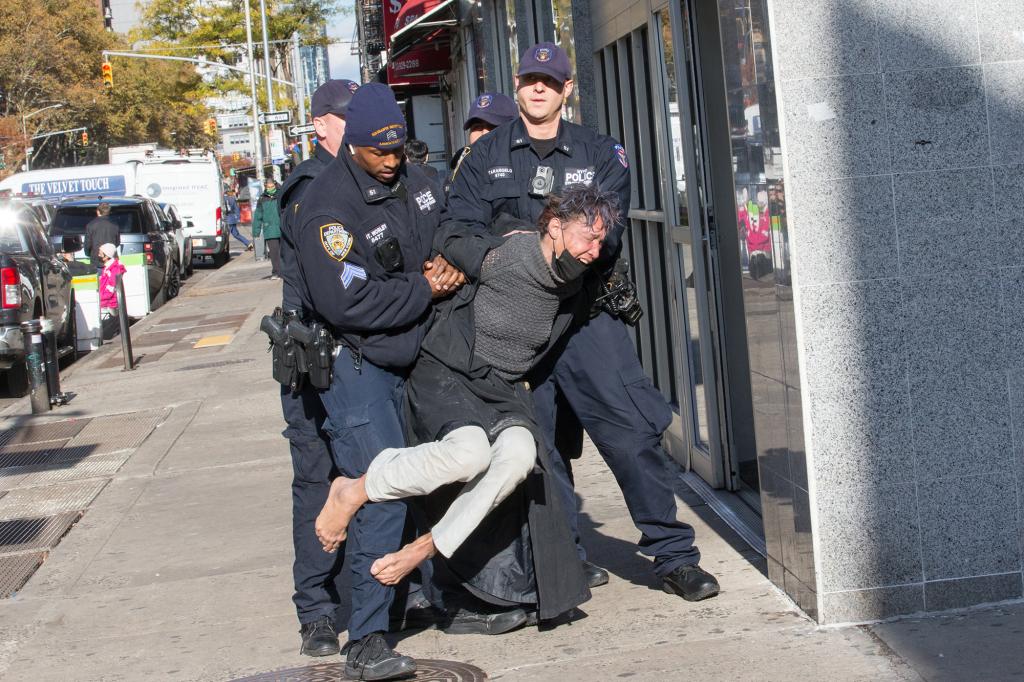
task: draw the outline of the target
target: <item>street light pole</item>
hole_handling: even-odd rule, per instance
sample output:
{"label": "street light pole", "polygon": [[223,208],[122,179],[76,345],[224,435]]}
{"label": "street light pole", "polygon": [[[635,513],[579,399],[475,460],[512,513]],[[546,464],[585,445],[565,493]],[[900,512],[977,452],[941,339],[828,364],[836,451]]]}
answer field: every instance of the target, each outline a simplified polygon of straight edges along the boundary
{"label": "street light pole", "polygon": [[[272,72],[270,60],[269,43],[267,20],[266,4],[265,0],[260,0],[260,6],[264,63],[265,70],[267,81],[266,85],[267,95],[267,111],[276,111],[273,92],[272,79]],[[271,148],[272,143],[271,138],[276,138],[277,133],[276,126],[268,125],[268,154],[273,164],[273,152]]]}
{"label": "street light pole", "polygon": [[55,103],[21,116],[22,121],[23,135],[26,140],[25,171],[31,170],[31,163],[32,149],[31,140],[28,135],[27,128],[27,119],[37,114],[47,110],[64,107],[64,103]]}
{"label": "street light pole", "polygon": [[253,130],[252,137],[256,167],[256,175],[261,188],[264,183],[262,144],[258,114],[258,99],[257,95],[254,50],[252,39],[251,20],[251,10],[249,0],[245,0],[245,16],[249,69],[250,88],[252,104],[252,122]]}
{"label": "street light pole", "polygon": [[[306,91],[304,67],[302,63],[298,32],[294,32],[292,37],[293,39],[293,51],[295,67],[294,85],[298,106],[298,125],[305,125],[306,119],[306,107],[305,103]],[[308,134],[304,133],[300,137],[300,141],[303,161],[309,159],[308,146]]]}

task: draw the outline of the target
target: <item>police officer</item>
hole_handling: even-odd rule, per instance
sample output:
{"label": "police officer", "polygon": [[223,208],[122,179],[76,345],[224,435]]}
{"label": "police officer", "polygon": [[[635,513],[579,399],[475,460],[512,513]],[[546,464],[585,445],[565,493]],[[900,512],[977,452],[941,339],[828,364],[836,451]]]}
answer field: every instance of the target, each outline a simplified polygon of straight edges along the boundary
{"label": "police officer", "polygon": [[[555,394],[562,395],[594,442],[618,482],[635,525],[641,531],[640,550],[654,557],[654,569],[665,590],[694,601],[718,594],[718,580],[698,566],[700,554],[693,544],[694,529],[677,519],[674,492],[665,473],[666,454],[660,440],[671,419],[671,409],[645,375],[623,322],[601,311],[571,336],[546,381],[534,391],[538,415],[549,447],[555,448]],[[448,235],[486,229],[494,215],[505,213],[533,222],[538,218],[546,195],[580,183],[618,192],[623,217],[630,202],[629,164],[624,148],[613,139],[560,119],[561,108],[574,87],[567,53],[553,43],[541,43],[524,51],[515,82],[521,117],[514,122],[499,127],[475,143],[465,157],[452,185],[437,242],[443,246]],[[566,467],[557,472],[567,511],[576,508],[569,460],[556,457]],[[607,235],[603,257],[608,268],[620,252],[623,220]],[[482,253],[453,263],[472,279],[478,274]],[[585,566],[592,586],[607,582],[607,572],[587,562]],[[581,557],[586,555],[579,541],[577,513],[570,511],[570,521]]]}
{"label": "police officer", "polygon": [[[373,82],[359,88],[348,103],[343,143],[334,162],[307,185],[293,231],[297,267],[287,275],[308,315],[330,327],[337,344],[330,387],[319,394],[327,416],[324,429],[330,436],[335,467],[346,477],[360,477],[374,457],[385,448],[405,446],[401,413],[405,373],[416,357],[430,317],[432,300],[446,294],[425,271],[442,200],[420,169],[403,164],[406,123],[389,87]],[[348,627],[345,674],[352,679],[381,680],[414,673],[416,662],[393,651],[381,636],[388,628],[394,589],[378,582],[369,572],[373,561],[400,548],[407,507],[399,501],[367,506],[356,514],[349,529],[345,561],[352,583],[352,611]]]}
{"label": "police officer", "polygon": [[514,100],[505,94],[497,92],[485,92],[475,99],[468,112],[464,125],[464,129],[467,134],[467,145],[458,151],[452,159],[452,173],[445,188],[446,192],[450,189],[450,182],[458,172],[459,165],[471,146],[484,135],[500,125],[513,121],[518,117],[518,111]]}
{"label": "police officer", "polygon": [[[323,430],[326,414],[316,390],[304,383],[296,393],[283,385],[281,391],[282,412],[287,425],[283,434],[289,441],[293,467],[292,496],[294,561],[293,565],[294,593],[293,597],[300,625],[301,653],[312,656],[326,656],[340,652],[334,616],[340,603],[342,554],[324,554],[315,535],[314,522],[326,499],[331,481],[337,474],[331,455],[328,437]],[[329,80],[314,92],[311,101],[311,111],[318,144],[312,157],[299,165],[287,178],[280,191],[281,223],[280,265],[284,276],[282,305],[285,310],[298,312],[303,318],[302,301],[294,281],[286,273],[294,273],[296,260],[294,225],[297,211],[303,194],[310,184],[335,158],[341,146],[345,127],[346,107],[359,84],[349,80]]]}

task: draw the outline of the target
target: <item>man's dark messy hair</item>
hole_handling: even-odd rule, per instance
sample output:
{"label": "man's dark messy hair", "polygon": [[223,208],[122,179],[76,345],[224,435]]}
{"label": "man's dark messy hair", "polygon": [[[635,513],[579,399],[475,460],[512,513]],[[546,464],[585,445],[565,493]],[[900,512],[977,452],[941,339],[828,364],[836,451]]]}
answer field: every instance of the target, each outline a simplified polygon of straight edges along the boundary
{"label": "man's dark messy hair", "polygon": [[424,142],[417,139],[411,139],[406,141],[405,148],[405,152],[410,162],[418,164],[425,164],[429,153],[429,146]]}
{"label": "man's dark messy hair", "polygon": [[581,219],[589,227],[593,227],[599,216],[605,228],[610,230],[619,216],[618,195],[610,191],[603,191],[596,187],[575,187],[563,190],[562,195],[550,194],[536,226],[541,233],[545,232],[548,224],[552,218],[557,218],[564,223],[573,219]]}

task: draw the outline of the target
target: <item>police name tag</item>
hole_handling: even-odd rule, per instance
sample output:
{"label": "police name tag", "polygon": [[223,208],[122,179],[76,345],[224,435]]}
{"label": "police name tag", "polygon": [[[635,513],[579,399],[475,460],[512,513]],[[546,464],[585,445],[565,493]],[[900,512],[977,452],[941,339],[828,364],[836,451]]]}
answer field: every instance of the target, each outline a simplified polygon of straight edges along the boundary
{"label": "police name tag", "polygon": [[506,166],[488,168],[488,174],[492,180],[496,180],[513,179],[513,168]]}
{"label": "police name tag", "polygon": [[320,229],[321,235],[321,241],[324,249],[331,258],[339,262],[344,261],[351,250],[353,243],[353,239],[350,233],[339,223],[324,224]]}
{"label": "police name tag", "polygon": [[382,240],[388,229],[387,223],[383,223],[366,232],[366,238],[371,244],[375,245]]}
{"label": "police name tag", "polygon": [[430,211],[437,204],[435,197],[430,189],[426,189],[413,196],[421,212],[426,213]]}

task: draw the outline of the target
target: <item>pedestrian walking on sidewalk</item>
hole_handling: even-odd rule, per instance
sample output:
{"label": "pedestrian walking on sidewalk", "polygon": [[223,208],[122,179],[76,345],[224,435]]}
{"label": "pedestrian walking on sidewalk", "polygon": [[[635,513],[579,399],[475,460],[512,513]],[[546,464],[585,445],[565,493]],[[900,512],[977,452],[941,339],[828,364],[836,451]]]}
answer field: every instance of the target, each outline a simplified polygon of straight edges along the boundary
{"label": "pedestrian walking on sidewalk", "polygon": [[246,251],[253,249],[252,242],[241,233],[238,226],[241,218],[241,213],[239,205],[233,189],[229,189],[226,193],[225,200],[226,210],[224,219],[229,231],[229,234],[242,243]]}
{"label": "pedestrian walking on sidewalk", "polygon": [[254,238],[263,235],[268,253],[272,262],[271,280],[280,280],[280,240],[281,234],[279,204],[277,195],[278,185],[271,177],[265,181],[265,191],[260,198],[253,213],[252,232]]}

